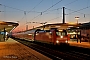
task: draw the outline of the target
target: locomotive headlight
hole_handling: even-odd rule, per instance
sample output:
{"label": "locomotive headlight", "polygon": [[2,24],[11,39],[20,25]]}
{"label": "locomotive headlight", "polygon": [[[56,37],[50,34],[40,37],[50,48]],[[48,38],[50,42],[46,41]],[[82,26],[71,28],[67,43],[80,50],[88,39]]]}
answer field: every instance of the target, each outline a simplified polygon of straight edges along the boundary
{"label": "locomotive headlight", "polygon": [[63,36],[60,37],[63,38]]}
{"label": "locomotive headlight", "polygon": [[68,43],[67,39],[65,42]]}
{"label": "locomotive headlight", "polygon": [[58,39],[56,42],[57,43],[59,43]]}

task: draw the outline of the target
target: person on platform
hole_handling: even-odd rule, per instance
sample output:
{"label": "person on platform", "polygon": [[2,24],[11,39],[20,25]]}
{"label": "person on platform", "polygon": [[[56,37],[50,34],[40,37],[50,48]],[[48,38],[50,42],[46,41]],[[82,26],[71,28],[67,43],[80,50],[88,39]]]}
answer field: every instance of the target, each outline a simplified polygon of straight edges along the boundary
{"label": "person on platform", "polygon": [[9,37],[9,36],[7,33],[6,38],[7,41]]}

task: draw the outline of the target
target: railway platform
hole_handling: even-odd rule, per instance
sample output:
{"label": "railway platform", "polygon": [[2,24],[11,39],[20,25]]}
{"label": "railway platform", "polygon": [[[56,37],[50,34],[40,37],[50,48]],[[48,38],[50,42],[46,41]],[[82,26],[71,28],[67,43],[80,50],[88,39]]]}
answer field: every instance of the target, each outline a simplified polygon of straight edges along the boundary
{"label": "railway platform", "polygon": [[90,42],[81,42],[81,44],[79,40],[78,42],[76,41],[68,41],[69,45],[72,46],[80,47],[85,48],[89,48],[90,50]]}
{"label": "railway platform", "polygon": [[0,42],[0,60],[51,60],[51,59],[45,56],[38,52],[37,52],[34,50],[16,41],[10,38],[8,40],[4,42]]}

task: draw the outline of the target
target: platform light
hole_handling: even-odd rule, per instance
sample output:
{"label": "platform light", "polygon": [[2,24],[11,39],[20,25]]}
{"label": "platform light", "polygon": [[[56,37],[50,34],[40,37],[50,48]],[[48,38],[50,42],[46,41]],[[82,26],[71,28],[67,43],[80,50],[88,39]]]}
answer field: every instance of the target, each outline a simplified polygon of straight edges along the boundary
{"label": "platform light", "polygon": [[75,32],[71,32],[73,33],[67,33],[70,34],[78,34]]}
{"label": "platform light", "polygon": [[66,28],[69,29],[71,28]]}
{"label": "platform light", "polygon": [[62,27],[60,26],[54,26],[57,27]]}
{"label": "platform light", "polygon": [[75,27],[78,28],[80,27]]}
{"label": "platform light", "polygon": [[31,35],[33,34],[29,34],[27,35]]}
{"label": "platform light", "polygon": [[7,26],[11,26],[13,25],[9,25]]}
{"label": "platform light", "polygon": [[74,18],[77,20],[77,25],[78,23],[79,17],[78,16]]}
{"label": "platform light", "polygon": [[70,27],[75,27],[73,26],[67,26]]}
{"label": "platform light", "polygon": [[77,23],[70,22],[67,24],[75,24]]}
{"label": "platform light", "polygon": [[61,31],[63,30],[58,30]]}

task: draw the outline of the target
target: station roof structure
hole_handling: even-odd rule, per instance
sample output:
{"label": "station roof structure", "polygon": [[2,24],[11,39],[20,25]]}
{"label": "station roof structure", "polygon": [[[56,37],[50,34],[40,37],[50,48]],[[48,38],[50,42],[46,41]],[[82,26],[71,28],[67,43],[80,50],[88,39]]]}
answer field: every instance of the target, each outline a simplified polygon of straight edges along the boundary
{"label": "station roof structure", "polygon": [[64,30],[62,29],[67,30],[81,29],[79,30],[83,29],[90,29],[90,22],[86,22],[88,23],[77,23],[79,24],[75,23],[61,23],[49,24],[44,25],[37,27],[36,27],[32,29],[29,30],[37,29],[46,30],[50,30],[52,28],[57,28],[59,30]]}
{"label": "station roof structure", "polygon": [[10,22],[0,21],[0,31],[4,31],[4,28],[6,32],[9,32],[16,28],[19,24],[14,22]]}
{"label": "station roof structure", "polygon": [[79,24],[75,23],[63,23],[65,24],[61,23],[56,23],[54,24],[49,24],[38,27],[35,28],[38,29],[43,29],[43,27],[45,31],[46,30],[53,28],[56,28],[60,30],[64,29],[67,30],[65,29],[70,29],[71,27],[75,27],[76,28],[81,26],[83,24],[77,23]]}
{"label": "station roof structure", "polygon": [[71,27],[70,29],[73,29],[71,30],[76,29],[81,29],[79,30],[84,29],[90,29],[90,22],[86,22],[88,23],[83,23],[79,26],[77,27],[79,28],[75,27]]}
{"label": "station roof structure", "polygon": [[79,28],[82,29],[90,29],[90,22],[86,23],[82,23],[84,24]]}

